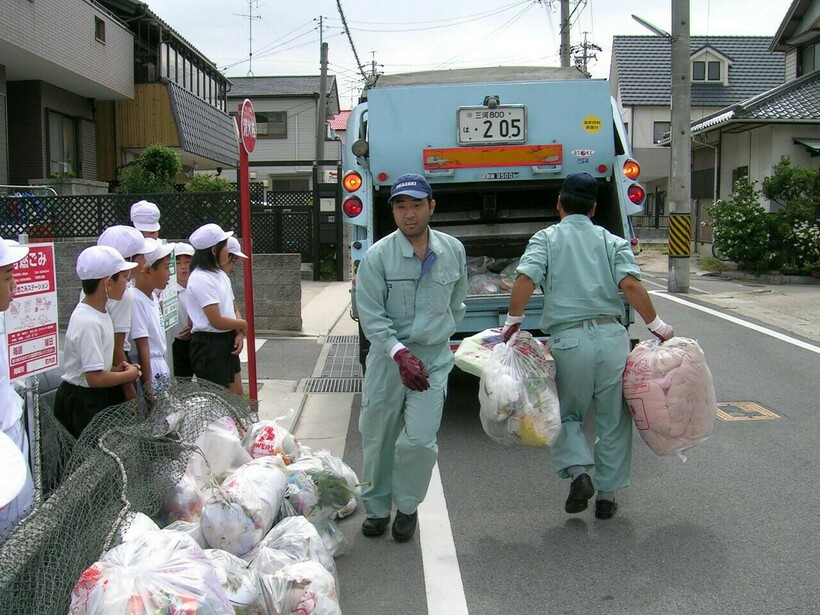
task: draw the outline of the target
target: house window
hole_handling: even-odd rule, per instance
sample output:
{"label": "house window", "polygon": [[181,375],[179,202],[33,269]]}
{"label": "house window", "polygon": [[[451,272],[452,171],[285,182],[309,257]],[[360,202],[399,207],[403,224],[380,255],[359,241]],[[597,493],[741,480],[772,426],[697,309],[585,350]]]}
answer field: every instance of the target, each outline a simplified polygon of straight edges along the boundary
{"label": "house window", "polygon": [[104,43],[105,41],[105,21],[99,18],[100,17],[95,17],[95,37],[97,41]]}
{"label": "house window", "polygon": [[692,61],[692,81],[711,82],[722,82],[721,69],[721,62],[717,61]]}
{"label": "house window", "polygon": [[670,130],[671,124],[669,121],[657,121],[653,123],[653,143],[659,143],[663,138]]}
{"label": "house window", "polygon": [[49,175],[54,175],[58,173],[76,173],[77,152],[76,147],[76,120],[67,116],[53,112],[48,112],[48,143]]}
{"label": "house window", "polygon": [[272,112],[256,113],[257,131],[257,138],[282,139],[287,139],[287,112],[283,111],[279,112]]}
{"label": "house window", "polygon": [[737,181],[740,179],[748,177],[749,173],[748,170],[748,166],[742,166],[736,168],[732,170],[732,191],[734,191],[734,187]]}

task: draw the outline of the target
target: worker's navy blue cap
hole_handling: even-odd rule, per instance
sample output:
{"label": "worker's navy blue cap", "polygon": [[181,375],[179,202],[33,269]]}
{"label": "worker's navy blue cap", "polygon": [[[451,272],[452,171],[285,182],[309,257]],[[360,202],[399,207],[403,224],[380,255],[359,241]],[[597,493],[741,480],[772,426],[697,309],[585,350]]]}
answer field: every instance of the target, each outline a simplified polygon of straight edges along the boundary
{"label": "worker's navy blue cap", "polygon": [[403,174],[396,179],[391,188],[390,201],[397,196],[402,195],[408,195],[415,199],[432,198],[432,192],[431,186],[423,176],[416,174]]}
{"label": "worker's navy blue cap", "polygon": [[597,197],[598,185],[596,179],[586,172],[581,172],[568,175],[565,180],[561,188],[560,193],[590,201],[595,201]]}

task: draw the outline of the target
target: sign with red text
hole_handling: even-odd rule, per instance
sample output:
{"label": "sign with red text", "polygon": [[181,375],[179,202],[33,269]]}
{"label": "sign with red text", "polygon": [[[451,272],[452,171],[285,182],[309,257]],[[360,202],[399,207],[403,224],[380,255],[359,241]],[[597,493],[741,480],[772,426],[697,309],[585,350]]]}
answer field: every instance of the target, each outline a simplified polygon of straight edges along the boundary
{"label": "sign with red text", "polygon": [[14,298],[5,314],[5,328],[7,336],[8,361],[11,380],[16,380],[52,369],[58,365],[58,315],[54,247],[52,243],[29,244],[29,254],[15,265],[13,275],[16,285]]}
{"label": "sign with red text", "polygon": [[249,154],[253,152],[255,148],[257,137],[257,128],[255,114],[251,100],[245,99],[242,104],[239,120],[239,124],[241,140],[245,151]]}

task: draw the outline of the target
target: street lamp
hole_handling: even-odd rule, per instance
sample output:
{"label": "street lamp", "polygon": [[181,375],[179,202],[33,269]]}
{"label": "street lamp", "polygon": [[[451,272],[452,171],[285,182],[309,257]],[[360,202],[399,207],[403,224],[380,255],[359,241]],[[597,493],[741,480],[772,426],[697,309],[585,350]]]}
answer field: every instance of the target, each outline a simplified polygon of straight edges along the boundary
{"label": "street lamp", "polygon": [[690,55],[689,0],[671,0],[672,30],[671,34],[634,15],[632,17],[655,34],[670,41],[671,45],[671,99],[670,146],[671,152],[669,186],[669,209],[668,238],[669,259],[667,288],[669,292],[689,293],[691,239],[691,218],[690,214],[691,170],[691,78],[689,64]]}

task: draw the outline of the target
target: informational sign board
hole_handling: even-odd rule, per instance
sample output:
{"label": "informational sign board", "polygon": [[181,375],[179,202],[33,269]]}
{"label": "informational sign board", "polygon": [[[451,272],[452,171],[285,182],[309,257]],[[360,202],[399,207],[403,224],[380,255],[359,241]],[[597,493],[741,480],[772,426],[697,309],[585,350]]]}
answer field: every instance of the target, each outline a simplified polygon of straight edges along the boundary
{"label": "informational sign board", "polygon": [[171,274],[169,282],[166,288],[160,293],[160,303],[162,310],[162,317],[164,328],[166,331],[176,325],[179,321],[178,302],[178,295],[176,281],[175,251],[171,253],[170,264]]}
{"label": "informational sign board", "polygon": [[59,363],[58,340],[58,313],[54,248],[52,243],[28,244],[29,254],[15,265],[13,274],[16,285],[14,298],[5,314],[5,326],[8,344],[8,355],[11,380],[16,380],[52,369]]}

